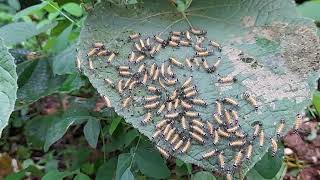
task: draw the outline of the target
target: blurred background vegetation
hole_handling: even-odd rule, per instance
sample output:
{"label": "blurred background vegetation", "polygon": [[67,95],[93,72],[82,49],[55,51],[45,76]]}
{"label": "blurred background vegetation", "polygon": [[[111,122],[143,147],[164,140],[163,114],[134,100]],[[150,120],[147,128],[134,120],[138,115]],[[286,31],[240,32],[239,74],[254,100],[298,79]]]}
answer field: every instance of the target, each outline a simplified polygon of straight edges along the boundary
{"label": "blurred background vegetation", "polygon": [[[16,59],[18,77],[18,98],[15,109],[10,119],[10,124],[4,131],[0,141],[0,179],[12,180],[25,178],[34,179],[75,179],[79,180],[94,179],[133,179],[133,174],[136,179],[215,179],[215,175],[210,172],[206,172],[190,164],[186,164],[179,160],[165,162],[157,151],[155,151],[149,141],[129,125],[121,118],[105,107],[104,102],[87,80],[75,69],[74,64],[76,53],[76,45],[83,22],[97,1],[93,0],[50,0],[46,1],[34,0],[0,0],[0,36],[10,48],[10,52]],[[276,163],[281,163],[279,167],[271,172],[267,172],[271,178],[278,179],[284,175],[288,178],[300,176],[307,165],[294,154],[288,153],[285,160],[286,166],[281,166],[282,162],[269,161],[267,156],[263,162],[249,173],[247,179],[264,178],[258,168],[265,167],[272,167]],[[317,26],[320,27],[320,0],[307,1],[299,0],[297,6],[298,10],[303,16],[314,19]],[[109,0],[111,4],[135,4],[139,0]],[[306,137],[312,140],[317,138],[318,127],[317,123]],[[311,119],[317,119],[317,113],[314,107],[309,107],[309,112]],[[178,0],[173,0],[179,8],[192,1]],[[317,177],[309,170],[312,177]],[[315,103],[320,104],[318,99]],[[319,93],[315,98],[320,97]]]}

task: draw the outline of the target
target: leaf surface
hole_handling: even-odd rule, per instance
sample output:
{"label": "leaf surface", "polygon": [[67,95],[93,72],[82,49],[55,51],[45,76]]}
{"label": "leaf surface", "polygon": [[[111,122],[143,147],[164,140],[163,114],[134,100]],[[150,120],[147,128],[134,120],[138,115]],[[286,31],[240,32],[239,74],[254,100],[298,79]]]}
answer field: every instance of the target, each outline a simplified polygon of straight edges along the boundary
{"label": "leaf surface", "polygon": [[17,90],[18,88],[17,81],[16,66],[14,62],[14,59],[8,51],[7,47],[6,47],[2,38],[0,36],[0,108],[0,137],[3,130],[7,125],[8,123],[9,118],[11,114],[14,109],[14,105],[17,98]]}
{"label": "leaf surface", "polygon": [[[163,115],[157,115],[156,110],[152,110],[152,121],[145,126],[141,122],[148,112],[142,107],[146,104],[142,97],[150,95],[145,86],[140,85],[131,92],[127,90],[120,96],[117,90],[108,85],[104,80],[106,78],[110,79],[116,83],[123,78],[125,83],[127,78],[120,77],[117,67],[128,64],[128,55],[133,49],[133,42],[128,42],[128,36],[135,32],[139,32],[143,38],[152,37],[156,34],[161,34],[162,38],[167,39],[170,31],[185,31],[190,25],[207,31],[207,38],[219,42],[222,46],[222,52],[215,51],[214,55],[206,58],[210,65],[214,64],[221,56],[221,63],[215,72],[209,74],[202,68],[198,69],[194,67],[192,71],[188,68],[179,68],[173,65],[173,69],[180,81],[166,90],[161,89],[162,93],[160,100],[161,104],[171,95],[175,88],[180,88],[185,80],[193,75],[192,84],[197,86],[198,96],[207,102],[208,107],[197,106],[193,109],[200,113],[202,120],[207,120],[218,126],[213,120],[213,114],[216,110],[215,101],[228,97],[235,99],[239,102],[238,114],[241,131],[248,134],[247,142],[252,141],[254,151],[250,161],[243,159],[242,170],[244,174],[260,160],[271,146],[270,138],[276,138],[276,130],[280,123],[280,119],[284,118],[286,123],[283,134],[292,128],[297,113],[301,112],[310,101],[311,89],[316,75],[319,71],[319,58],[316,54],[319,50],[319,40],[316,34],[316,29],[311,20],[299,17],[296,12],[294,4],[290,0],[262,1],[255,0],[249,1],[210,1],[198,0],[191,3],[190,7],[181,14],[172,4],[165,1],[150,1],[131,7],[111,6],[107,3],[100,3],[88,17],[80,36],[79,51],[83,72],[100,94],[109,97],[117,113],[125,118],[126,122],[130,123],[142,133],[151,139],[156,130],[155,124],[163,119]],[[173,146],[161,138],[153,140],[160,146],[171,154],[186,162],[198,165],[208,170],[214,170],[224,173],[219,166],[218,158],[214,157],[207,159],[201,158],[204,154],[212,150],[224,151],[227,168],[238,172],[239,168],[233,168],[235,155],[241,150],[245,153],[247,146],[240,148],[230,148],[229,143],[232,139],[221,138],[218,144],[214,145],[208,135],[203,145],[193,140],[190,150],[186,153],[172,152]],[[186,57],[191,58],[195,55],[195,51],[190,47],[175,48],[168,47],[162,50],[152,59],[148,58],[144,61],[149,72],[151,64],[155,63],[160,67],[162,63],[169,63],[168,58],[175,57],[182,63]],[[93,42],[103,42],[108,49],[120,53],[110,65],[106,62],[109,57],[99,57],[87,58],[87,53],[91,50]],[[253,137],[253,124],[257,121],[261,122],[265,133],[265,142],[263,147],[259,148],[258,140]],[[258,106],[258,112],[242,97],[245,92],[252,94],[256,98]],[[232,76],[237,77],[237,82],[232,84],[224,84],[218,83],[219,77]],[[178,119],[174,124],[181,136],[189,137],[182,129]],[[123,101],[131,95],[133,96],[133,101],[128,108],[123,108]],[[141,64],[129,64],[135,73]],[[157,82],[148,81],[147,85],[154,85],[161,88]],[[88,59],[92,60],[94,69],[90,68]],[[226,109],[234,108],[226,105]]]}

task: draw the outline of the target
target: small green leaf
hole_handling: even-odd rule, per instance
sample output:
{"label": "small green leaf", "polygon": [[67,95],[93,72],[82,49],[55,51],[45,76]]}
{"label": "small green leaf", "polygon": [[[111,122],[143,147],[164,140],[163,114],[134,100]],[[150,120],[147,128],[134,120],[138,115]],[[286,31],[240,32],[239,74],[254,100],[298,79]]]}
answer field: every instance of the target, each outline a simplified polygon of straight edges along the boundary
{"label": "small green leaf", "polygon": [[312,98],[313,104],[315,107],[318,113],[319,116],[320,114],[320,91],[318,90],[316,90],[313,95],[313,100]]}
{"label": "small green leaf", "polygon": [[46,133],[51,125],[52,121],[55,121],[57,117],[53,115],[49,116],[37,116],[27,121],[25,127],[25,133],[28,144],[29,145],[34,148],[42,148],[45,142]]}
{"label": "small green leaf", "polygon": [[75,64],[76,56],[76,47],[74,43],[73,45],[72,45],[65,49],[54,57],[53,57],[52,61],[52,66],[53,74],[61,75],[66,74],[71,74],[75,72],[76,72]]}
{"label": "small green leaf", "polygon": [[179,167],[184,165],[185,163],[181,160],[180,159],[176,159],[176,165],[179,166]]}
{"label": "small green leaf", "polygon": [[111,136],[116,129],[121,121],[122,118],[119,116],[118,116],[114,118],[113,117],[111,125],[109,129],[109,133]]}
{"label": "small green leaf", "polygon": [[14,105],[17,98],[17,88],[18,90],[17,79],[16,66],[14,62],[14,59],[8,51],[7,47],[4,45],[4,41],[3,41],[0,36],[0,108],[0,137],[3,130],[6,127],[8,123],[9,118],[14,108]]}
{"label": "small green leaf", "polygon": [[23,179],[25,176],[26,172],[24,170],[14,173],[12,173],[7,176],[6,176],[4,180],[16,180]]}
{"label": "small green leaf", "polygon": [[57,122],[53,123],[54,124],[50,127],[46,136],[46,140],[44,146],[44,151],[48,151],[50,146],[58,140],[63,137],[63,136],[66,132],[69,127],[74,123],[75,119],[71,118],[64,118],[66,119],[62,119]]}
{"label": "small green leaf", "polygon": [[36,11],[41,9],[47,5],[48,3],[45,1],[44,1],[41,3],[36,5],[30,6],[15,14],[14,19],[15,20],[16,20],[23,17],[28,15]]}
{"label": "small green leaf", "polygon": [[284,175],[285,176],[287,169],[287,168],[286,164],[282,162],[281,165],[281,166],[278,172],[277,173],[277,174],[270,178],[266,178],[261,175],[255,168],[252,169],[247,173],[246,178],[248,180],[258,180],[256,179],[263,180],[276,180],[283,179]]}
{"label": "small green leaf", "polygon": [[94,165],[95,164],[87,162],[85,163],[81,166],[81,171],[89,175],[92,175],[94,172],[94,168],[95,170]]}
{"label": "small green leaf", "polygon": [[59,34],[59,35],[56,39],[54,44],[53,47],[52,51],[55,53],[58,53],[62,51],[67,48],[68,44],[69,43],[68,38],[72,30],[73,26],[73,24],[71,24],[71,25],[67,27],[67,28],[63,30],[61,34]]}
{"label": "small green leaf", "polygon": [[67,3],[62,6],[62,10],[63,9],[72,15],[75,16],[79,17],[82,16],[83,12],[82,13],[82,8],[78,5],[80,4],[69,2],[71,3]]}
{"label": "small green leaf", "polygon": [[136,153],[134,161],[135,161],[140,171],[145,175],[149,177],[161,179],[165,178],[169,176],[170,176],[170,171],[166,165],[165,162],[158,152],[154,150],[155,149],[140,147],[140,145]]}
{"label": "small green leaf", "polygon": [[92,148],[96,148],[100,132],[100,121],[96,119],[89,119],[84,127],[84,133],[85,137],[89,144]]}
{"label": "small green leaf", "polygon": [[282,164],[282,160],[281,156],[277,155],[274,158],[271,153],[272,152],[267,152],[259,162],[255,164],[254,168],[256,172],[260,174],[260,176],[266,179],[270,179],[276,176],[276,175],[279,171],[281,168]]}
{"label": "small green leaf", "polygon": [[139,136],[139,135],[138,131],[135,129],[131,129],[133,130],[130,130],[125,134],[124,139],[124,147],[125,147],[129,146],[134,139],[137,139],[135,138]]}
{"label": "small green leaf", "polygon": [[212,176],[214,175],[210,172],[205,171],[202,171],[198,172],[192,176],[192,180],[216,180],[215,176]]}
{"label": "small green leaf", "polygon": [[90,177],[85,174],[81,173],[78,173],[74,179],[75,180],[90,180]]}
{"label": "small green leaf", "polygon": [[78,89],[84,85],[85,84],[85,80],[80,77],[82,76],[78,73],[73,73],[75,74],[69,74],[65,80],[61,85],[58,90],[59,92],[63,93],[67,93]]}
{"label": "small green leaf", "polygon": [[116,171],[116,175],[115,180],[121,180],[122,175],[123,175],[126,170],[130,165],[132,160],[132,157],[130,153],[123,153],[118,156],[118,159]]}
{"label": "small green leaf", "polygon": [[98,170],[97,171],[96,176],[96,180],[98,180],[113,179],[115,177],[117,164],[117,159],[118,158],[114,157],[112,158],[100,166]]}
{"label": "small green leaf", "polygon": [[134,177],[130,169],[130,168],[131,167],[127,168],[123,174],[122,173],[121,180],[134,180]]}
{"label": "small green leaf", "polygon": [[61,138],[66,132],[68,128],[72,125],[77,123],[81,123],[85,120],[91,119],[94,117],[87,115],[89,114],[87,110],[85,108],[74,105],[60,117],[57,122],[53,122],[47,133],[44,148],[45,151],[47,151],[51,145]]}
{"label": "small green leaf", "polygon": [[89,148],[75,148],[71,147],[67,149],[71,152],[66,155],[71,158],[70,171],[72,170],[76,170],[81,168],[84,164],[88,162],[88,158],[89,158],[91,152]]}
{"label": "small green leaf", "polygon": [[63,180],[63,178],[64,178],[73,174],[74,173],[66,172],[61,172],[57,170],[54,170],[50,171],[42,177],[42,180]]}

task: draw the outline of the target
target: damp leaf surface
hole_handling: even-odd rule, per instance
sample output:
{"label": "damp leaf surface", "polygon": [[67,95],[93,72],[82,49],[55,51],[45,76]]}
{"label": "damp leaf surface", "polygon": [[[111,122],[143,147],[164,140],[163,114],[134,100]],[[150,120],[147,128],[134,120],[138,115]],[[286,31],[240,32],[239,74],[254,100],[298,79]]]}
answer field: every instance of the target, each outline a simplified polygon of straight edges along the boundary
{"label": "damp leaf surface", "polygon": [[[207,170],[214,170],[225,174],[229,168],[233,172],[241,170],[244,175],[262,158],[271,146],[270,138],[277,139],[276,130],[280,123],[280,119],[285,119],[285,125],[282,134],[292,128],[297,113],[301,112],[310,101],[311,89],[316,75],[319,71],[319,57],[316,53],[319,49],[319,40],[315,33],[316,29],[310,20],[299,17],[291,0],[262,1],[255,0],[247,1],[209,1],[199,0],[192,2],[189,8],[182,13],[177,11],[176,7],[171,3],[166,1],[147,1],[142,4],[126,7],[111,5],[107,3],[100,3],[88,17],[80,36],[78,56],[81,62],[82,71],[101,95],[109,97],[112,105],[117,113],[160,147],[168,151],[171,156],[177,157],[186,162],[195,164]],[[239,148],[230,147],[229,143],[236,138],[221,138],[215,146],[206,128],[205,144],[201,144],[193,139],[191,147],[186,154],[171,150],[174,146],[161,138],[151,139],[156,130],[155,126],[167,112],[157,115],[158,108],[149,110],[152,114],[151,122],[144,125],[140,122],[147,116],[144,97],[150,96],[146,86],[139,84],[129,92],[128,87],[124,92],[119,94],[117,88],[113,88],[104,81],[105,77],[116,83],[122,79],[126,82],[130,78],[120,77],[117,67],[121,65],[130,65],[130,71],[135,72],[144,62],[149,72],[150,68],[154,62],[160,68],[162,63],[169,65],[169,57],[174,57],[184,64],[183,68],[171,65],[179,81],[166,89],[161,89],[160,104],[165,102],[175,89],[181,89],[182,83],[192,76],[192,84],[197,86],[198,93],[196,97],[206,101],[207,106],[195,106],[193,110],[200,113],[201,121],[213,123],[215,127],[220,127],[213,119],[213,115],[217,110],[215,102],[224,98],[229,97],[236,100],[239,104],[238,108],[227,105],[223,106],[226,110],[233,109],[238,111],[240,130],[248,134],[247,144]],[[150,37],[153,44],[153,35],[160,34],[161,38],[168,39],[170,31],[185,31],[191,26],[207,31],[207,39],[219,42],[223,48],[221,52],[214,50],[214,54],[205,58],[211,66],[221,58],[221,62],[217,70],[209,74],[203,67],[197,68],[194,64],[191,70],[185,63],[185,58],[192,58],[195,54],[193,47],[163,48],[152,58],[146,58],[142,63],[130,64],[127,57],[134,49],[134,41],[128,41],[128,35],[139,32],[144,39]],[[111,65],[107,63],[109,57],[87,57],[87,53],[91,50],[94,42],[103,42],[107,49],[118,53]],[[207,159],[203,159],[203,155],[211,150],[224,151],[226,167],[222,170],[216,155]],[[263,147],[259,148],[258,138],[253,138],[254,127],[255,122],[260,122],[265,134]],[[257,99],[258,110],[256,112],[251,104],[246,101],[243,95],[246,91],[251,94]],[[190,134],[181,128],[180,119],[175,119],[173,124],[180,136],[189,138]],[[218,82],[219,78],[233,75],[238,80],[234,83],[224,84]],[[244,154],[241,166],[233,167],[235,155],[241,150]],[[245,160],[245,155],[249,141],[253,143],[253,152],[251,160]],[[131,95],[132,99],[127,108],[123,107],[124,100]],[[149,80],[146,84],[161,88],[158,82]],[[206,39],[204,47],[209,47]],[[193,41],[197,38],[193,35]],[[92,61],[92,67],[88,64]]]}

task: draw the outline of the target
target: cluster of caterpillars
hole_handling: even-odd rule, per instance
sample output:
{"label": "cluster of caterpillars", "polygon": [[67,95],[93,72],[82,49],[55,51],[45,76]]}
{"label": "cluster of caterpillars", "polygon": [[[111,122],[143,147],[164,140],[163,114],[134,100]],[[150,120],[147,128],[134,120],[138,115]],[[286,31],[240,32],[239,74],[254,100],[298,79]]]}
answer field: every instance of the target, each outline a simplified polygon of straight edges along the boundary
{"label": "cluster of caterpillars", "polygon": [[[122,100],[122,109],[128,109],[134,104],[138,104],[143,107],[145,113],[141,119],[141,125],[146,125],[155,124],[152,136],[153,141],[157,143],[156,147],[164,157],[169,158],[171,155],[188,153],[188,151],[193,144],[203,144],[210,143],[216,145],[223,139],[228,141],[231,148],[239,150],[235,153],[232,165],[225,164],[225,155],[223,150],[216,149],[212,149],[202,154],[201,159],[217,158],[221,171],[227,175],[227,179],[231,179],[234,172],[240,168],[243,161],[251,159],[254,150],[253,145],[256,141],[262,148],[266,139],[262,124],[259,120],[252,124],[253,130],[248,133],[244,132],[238,122],[242,119],[238,114],[240,107],[236,99],[230,97],[226,97],[222,99],[217,99],[215,103],[215,108],[211,119],[203,119],[200,112],[195,109],[208,108],[207,102],[199,96],[199,89],[193,82],[193,77],[178,77],[176,68],[189,68],[190,70],[201,69],[208,73],[213,73],[218,71],[221,58],[217,56],[217,61],[210,65],[206,59],[209,56],[215,56],[217,52],[221,52],[222,48],[220,44],[206,37],[206,31],[193,28],[185,31],[172,31],[166,40],[158,34],[153,37],[143,38],[140,33],[130,34],[129,39],[132,43],[132,52],[129,54],[127,62],[122,65],[112,66],[112,61],[116,58],[117,53],[106,49],[103,43],[93,43],[92,47],[87,53],[89,69],[94,70],[92,59],[96,56],[104,56],[108,59],[106,63],[111,64],[108,68],[115,68],[119,74],[120,80],[115,80],[107,77],[104,79],[105,83],[119,93]],[[193,57],[183,59],[183,61],[176,57],[168,57],[166,61],[150,61],[150,59],[156,58],[157,54],[164,48],[170,48],[188,47],[192,48],[195,52]],[[272,153],[274,156],[278,149],[277,138],[280,137],[286,123],[282,119],[276,128],[276,136],[269,138],[272,148]],[[240,96],[251,105],[253,110],[258,110],[258,104],[254,95],[246,92]],[[237,78],[233,76],[219,77],[217,83],[230,84],[237,82]],[[141,103],[139,104],[139,99],[134,93],[137,89],[144,89],[148,95],[142,97]],[[302,116],[298,114],[295,126],[295,130],[299,129],[302,122]],[[110,97],[104,96],[107,106],[112,107]],[[79,58],[76,65],[80,68],[81,64]]]}

